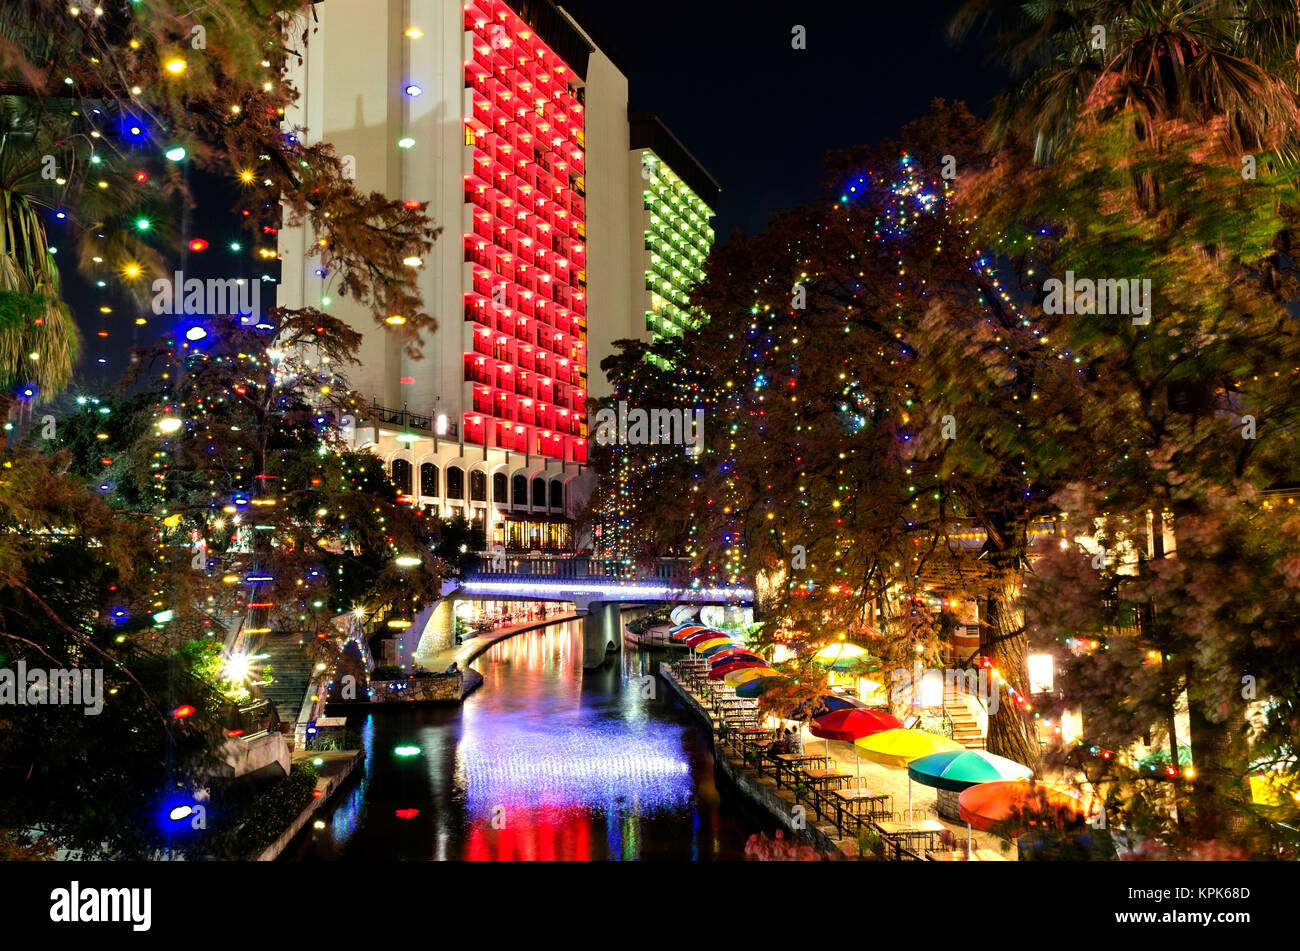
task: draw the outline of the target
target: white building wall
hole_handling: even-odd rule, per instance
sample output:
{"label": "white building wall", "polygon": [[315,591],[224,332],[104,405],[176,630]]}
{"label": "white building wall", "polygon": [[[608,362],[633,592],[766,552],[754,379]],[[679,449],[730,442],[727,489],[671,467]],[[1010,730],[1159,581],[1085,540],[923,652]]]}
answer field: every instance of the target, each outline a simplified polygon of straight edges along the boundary
{"label": "white building wall", "polygon": [[630,182],[626,173],[629,144],[627,79],[599,49],[591,54],[588,66],[585,103],[587,164],[586,182],[587,192],[588,363],[589,395],[593,400],[610,396],[613,390],[599,366],[602,360],[614,352],[613,341],[634,334],[628,290],[630,280],[630,225],[628,217]]}

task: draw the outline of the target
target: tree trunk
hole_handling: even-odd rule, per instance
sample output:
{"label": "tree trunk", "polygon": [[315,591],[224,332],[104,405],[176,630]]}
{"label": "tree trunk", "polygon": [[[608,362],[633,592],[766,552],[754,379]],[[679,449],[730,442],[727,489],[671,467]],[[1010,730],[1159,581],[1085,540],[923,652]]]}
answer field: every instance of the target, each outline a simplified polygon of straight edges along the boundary
{"label": "tree trunk", "polygon": [[1191,838],[1201,842],[1233,840],[1245,825],[1240,812],[1232,806],[1244,797],[1243,783],[1249,756],[1246,741],[1247,725],[1243,707],[1237,706],[1223,722],[1213,723],[1205,716],[1200,704],[1189,697],[1189,715],[1194,774],[1190,785],[1191,821]]}
{"label": "tree trunk", "polygon": [[1021,571],[1010,571],[1004,581],[995,585],[986,601],[985,618],[980,626],[981,654],[990,658],[995,669],[999,672],[997,709],[989,715],[987,745],[988,751],[1036,769],[1041,757],[1041,748],[1030,721],[1002,686],[1009,685],[1021,696],[1027,696],[1027,635],[1025,631],[1023,612],[1019,601],[1021,578]]}

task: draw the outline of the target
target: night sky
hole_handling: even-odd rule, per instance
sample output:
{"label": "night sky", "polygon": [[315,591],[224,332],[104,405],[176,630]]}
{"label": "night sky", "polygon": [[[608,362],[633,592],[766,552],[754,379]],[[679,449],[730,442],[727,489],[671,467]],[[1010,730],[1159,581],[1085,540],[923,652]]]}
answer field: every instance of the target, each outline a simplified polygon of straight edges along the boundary
{"label": "night sky", "polygon": [[[932,98],[963,99],[976,115],[987,117],[991,100],[1005,85],[1009,75],[991,60],[984,39],[976,34],[958,46],[947,38],[947,25],[957,0],[890,2],[875,0],[826,0],[819,3],[661,0],[648,4],[603,0],[562,0],[629,76],[632,108],[657,114],[723,188],[714,229],[720,242],[737,226],[748,233],[762,230],[772,212],[796,206],[819,195],[825,152],[895,137],[904,124],[927,113]],[[807,50],[793,50],[791,29],[797,23],[807,29]]]}

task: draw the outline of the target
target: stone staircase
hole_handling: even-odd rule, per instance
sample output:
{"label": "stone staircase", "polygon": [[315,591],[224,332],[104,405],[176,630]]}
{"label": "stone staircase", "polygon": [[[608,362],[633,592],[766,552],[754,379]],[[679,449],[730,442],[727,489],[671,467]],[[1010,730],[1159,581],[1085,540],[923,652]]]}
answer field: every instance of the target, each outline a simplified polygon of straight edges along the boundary
{"label": "stone staircase", "polygon": [[953,739],[967,749],[984,749],[986,744],[985,736],[981,732],[978,721],[968,709],[963,694],[946,685],[943,702],[945,711],[953,724]]}
{"label": "stone staircase", "polygon": [[260,688],[262,697],[275,703],[279,719],[284,722],[296,722],[309,684],[313,665],[306,655],[302,635],[267,635],[257,653],[270,655],[262,662],[271,668],[273,682]]}

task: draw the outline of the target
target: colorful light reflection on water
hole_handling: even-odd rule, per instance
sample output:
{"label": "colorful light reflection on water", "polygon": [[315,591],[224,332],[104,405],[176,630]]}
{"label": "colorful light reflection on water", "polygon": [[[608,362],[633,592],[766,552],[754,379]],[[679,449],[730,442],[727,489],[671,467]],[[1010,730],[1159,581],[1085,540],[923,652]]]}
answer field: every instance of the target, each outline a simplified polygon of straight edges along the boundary
{"label": "colorful light reflection on water", "polygon": [[[299,858],[540,860],[740,858],[746,836],[774,825],[730,790],[716,787],[705,733],[661,684],[645,680],[660,658],[630,650],[598,672],[582,672],[580,626],[566,621],[502,642],[474,662],[485,683],[461,708],[390,709],[358,718],[367,755],[365,775],[334,807],[325,831],[312,831],[296,852]],[[398,756],[398,747],[419,747],[419,756]],[[395,814],[420,810],[409,820]]]}

